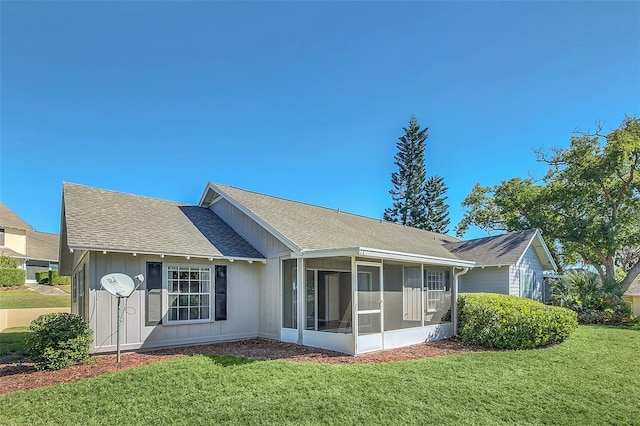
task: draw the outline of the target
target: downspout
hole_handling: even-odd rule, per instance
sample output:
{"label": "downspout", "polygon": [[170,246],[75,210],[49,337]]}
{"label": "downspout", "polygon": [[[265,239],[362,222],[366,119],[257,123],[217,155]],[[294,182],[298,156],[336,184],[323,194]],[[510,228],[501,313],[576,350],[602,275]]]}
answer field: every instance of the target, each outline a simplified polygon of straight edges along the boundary
{"label": "downspout", "polygon": [[468,267],[463,267],[461,271],[456,272],[454,267],[454,283],[452,291],[452,319],[454,331],[453,333],[455,337],[459,334],[457,332],[458,326],[458,306],[457,302],[458,294],[458,285],[459,277],[467,273],[471,269]]}

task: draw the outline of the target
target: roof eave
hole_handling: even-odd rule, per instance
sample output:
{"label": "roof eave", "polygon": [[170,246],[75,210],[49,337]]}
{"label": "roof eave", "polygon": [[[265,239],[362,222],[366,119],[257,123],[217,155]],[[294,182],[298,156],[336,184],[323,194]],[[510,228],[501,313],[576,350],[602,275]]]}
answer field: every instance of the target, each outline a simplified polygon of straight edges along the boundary
{"label": "roof eave", "polygon": [[185,253],[139,250],[134,250],[111,248],[90,247],[82,246],[69,246],[70,250],[90,251],[106,253],[119,253],[137,255],[147,255],[165,257],[200,258],[200,259],[217,260],[240,261],[265,263],[267,258],[253,257],[231,256],[227,256],[219,254]]}
{"label": "roof eave", "polygon": [[410,262],[434,264],[448,266],[473,267],[475,262],[456,259],[444,258],[425,255],[364,247],[351,247],[349,248],[325,249],[306,249],[296,253],[292,253],[292,257],[312,258],[325,257],[355,256],[372,257],[389,260],[408,261]]}

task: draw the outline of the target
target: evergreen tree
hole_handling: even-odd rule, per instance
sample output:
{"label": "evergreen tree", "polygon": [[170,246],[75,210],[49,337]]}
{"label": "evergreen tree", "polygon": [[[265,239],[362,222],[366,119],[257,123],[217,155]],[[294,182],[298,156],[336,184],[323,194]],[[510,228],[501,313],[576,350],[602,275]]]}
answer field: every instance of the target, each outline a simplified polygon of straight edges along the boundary
{"label": "evergreen tree", "polygon": [[425,201],[426,219],[424,225],[420,227],[429,231],[440,233],[447,233],[450,222],[448,210],[449,206],[445,203],[448,196],[444,195],[448,189],[444,182],[444,178],[440,176],[430,176],[427,180],[424,187]]}
{"label": "evergreen tree", "polygon": [[393,188],[390,192],[393,203],[392,207],[385,209],[383,216],[384,220],[410,226],[420,227],[426,221],[426,213],[424,209],[424,187],[426,173],[424,159],[425,141],[428,137],[427,132],[428,128],[421,129],[416,117],[412,115],[408,127],[403,127],[404,135],[400,137],[396,145],[398,150],[394,158],[394,162],[398,168],[397,172],[392,173],[391,180]]}

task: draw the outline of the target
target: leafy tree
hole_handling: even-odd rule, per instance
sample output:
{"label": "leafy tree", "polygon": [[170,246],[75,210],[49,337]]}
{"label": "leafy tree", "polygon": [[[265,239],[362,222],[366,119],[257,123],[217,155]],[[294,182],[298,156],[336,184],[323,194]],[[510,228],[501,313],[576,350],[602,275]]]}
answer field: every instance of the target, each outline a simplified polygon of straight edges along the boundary
{"label": "leafy tree", "polygon": [[618,128],[605,135],[597,128],[595,133],[578,133],[572,137],[568,148],[555,148],[549,153],[536,151],[537,160],[548,165],[547,173],[539,183],[531,179],[512,178],[493,187],[482,187],[477,183],[462,205],[468,209],[455,230],[461,236],[472,225],[488,231],[515,231],[530,228],[539,228],[561,263],[569,264],[581,261],[595,267],[603,281],[616,279],[616,266],[622,267],[627,274],[620,286],[623,293],[640,273],[640,259],[638,255],[640,244],[640,118],[627,116]]}
{"label": "leafy tree", "polygon": [[425,222],[424,197],[424,186],[426,173],[424,161],[425,140],[427,139],[427,127],[421,129],[416,117],[412,115],[408,127],[403,127],[404,135],[400,137],[396,145],[398,150],[394,158],[394,162],[398,168],[397,172],[392,173],[391,180],[393,188],[390,192],[393,203],[392,207],[385,209],[383,216],[384,220],[411,226],[419,227]]}
{"label": "leafy tree", "polygon": [[448,189],[444,182],[444,178],[440,176],[430,176],[426,181],[424,189],[425,197],[426,220],[424,229],[434,232],[443,233],[447,233],[450,222],[448,210],[448,205],[445,200],[449,197],[445,195]]}
{"label": "leafy tree", "polygon": [[448,207],[445,195],[447,188],[442,177],[433,176],[426,179],[426,173],[424,155],[428,128],[421,129],[415,116],[411,116],[408,127],[403,127],[404,135],[399,138],[397,145],[398,151],[394,158],[394,162],[398,167],[398,171],[393,173],[391,177],[393,189],[388,192],[392,195],[393,206],[384,210],[383,218],[385,220],[436,232],[445,233],[450,222],[448,218]]}

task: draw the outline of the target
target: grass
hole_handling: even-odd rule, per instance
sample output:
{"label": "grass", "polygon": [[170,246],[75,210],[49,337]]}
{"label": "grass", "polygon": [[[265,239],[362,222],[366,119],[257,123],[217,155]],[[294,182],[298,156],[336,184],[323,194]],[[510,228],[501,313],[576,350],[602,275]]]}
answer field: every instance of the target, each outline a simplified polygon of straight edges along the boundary
{"label": "grass", "polygon": [[68,285],[60,285],[55,287],[58,288],[62,290],[68,294],[72,293],[71,292],[71,284],[66,284]]}
{"label": "grass", "polygon": [[640,329],[582,326],[565,343],[544,349],[521,351],[488,352],[374,365],[341,365],[276,361],[256,362],[232,357],[198,356],[167,361],[48,388],[10,394],[0,398],[3,415],[0,424],[191,424],[384,424],[505,425],[509,424],[614,425],[640,424]]}
{"label": "grass", "polygon": [[17,327],[6,329],[0,332],[0,355],[4,355],[11,352],[21,351],[21,350],[25,349],[26,344],[25,343],[26,339],[30,332],[29,333],[28,327]]}
{"label": "grass", "polygon": [[6,291],[0,291],[0,309],[40,308],[63,307],[70,307],[70,296],[66,295],[54,296],[41,294],[35,291],[27,290],[8,290]]}

